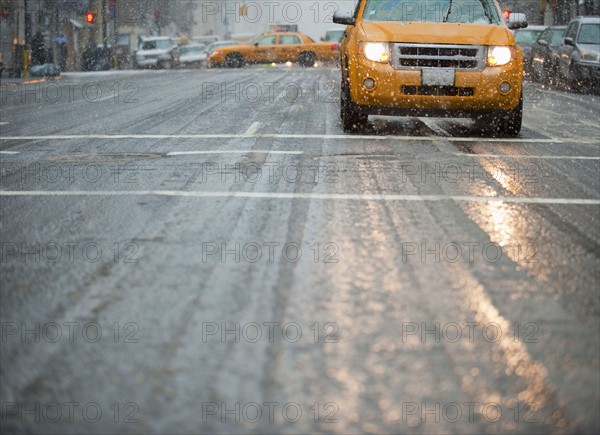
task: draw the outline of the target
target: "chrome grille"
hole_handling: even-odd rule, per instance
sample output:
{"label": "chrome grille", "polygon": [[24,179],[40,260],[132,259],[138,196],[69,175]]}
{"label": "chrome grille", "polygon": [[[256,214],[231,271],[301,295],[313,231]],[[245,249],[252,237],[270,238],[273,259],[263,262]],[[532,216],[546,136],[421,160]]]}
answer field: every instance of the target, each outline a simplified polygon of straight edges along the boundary
{"label": "chrome grille", "polygon": [[392,45],[392,64],[395,69],[445,68],[449,68],[459,70],[482,70],[484,66],[484,49],[482,46],[454,45],[418,44],[402,43],[396,43]]}

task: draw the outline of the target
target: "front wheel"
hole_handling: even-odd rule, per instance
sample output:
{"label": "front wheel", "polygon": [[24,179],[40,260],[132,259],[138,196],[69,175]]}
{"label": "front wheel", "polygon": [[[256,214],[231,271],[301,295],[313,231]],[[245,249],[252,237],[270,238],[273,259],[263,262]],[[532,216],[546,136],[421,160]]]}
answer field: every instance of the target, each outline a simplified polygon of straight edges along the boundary
{"label": "front wheel", "polygon": [[228,54],[225,60],[225,66],[229,68],[239,68],[243,67],[245,63],[244,59],[241,54],[237,53],[231,53],[229,54]]}
{"label": "front wheel", "polygon": [[546,81],[545,74],[546,69],[547,67],[545,64],[541,66],[532,62],[532,80],[535,82],[542,83]]}
{"label": "front wheel", "polygon": [[298,58],[298,62],[300,66],[305,67],[311,67],[315,64],[316,58],[315,54],[311,52],[302,52]]}
{"label": "front wheel", "polygon": [[162,61],[158,66],[159,68],[164,69],[173,69],[174,64],[173,60],[165,60],[167,61]]}
{"label": "front wheel", "polygon": [[343,129],[346,132],[352,132],[363,129],[367,126],[368,120],[368,115],[361,113],[359,109],[351,100],[349,88],[342,83],[341,87],[340,108],[340,113]]}
{"label": "front wheel", "polygon": [[580,72],[572,65],[569,69],[569,80],[568,84],[570,89],[575,93],[585,93],[588,91],[588,87],[586,79],[582,76]]}

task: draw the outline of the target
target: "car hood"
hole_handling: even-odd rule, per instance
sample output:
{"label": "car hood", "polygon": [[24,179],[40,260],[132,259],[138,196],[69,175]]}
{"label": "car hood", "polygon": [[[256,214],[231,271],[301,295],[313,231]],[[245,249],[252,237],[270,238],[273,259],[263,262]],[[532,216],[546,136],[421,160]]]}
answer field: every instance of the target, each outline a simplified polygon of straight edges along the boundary
{"label": "car hood", "polygon": [[405,22],[363,22],[360,27],[359,40],[390,42],[425,43],[493,45],[514,45],[514,38],[508,29],[501,26],[489,25],[454,23],[427,23]]}
{"label": "car hood", "polygon": [[577,46],[579,49],[588,52],[592,52],[598,54],[600,57],[600,45],[596,44],[582,44],[578,43]]}
{"label": "car hood", "polygon": [[172,49],[155,49],[145,50],[141,49],[136,52],[137,55],[142,56],[160,55],[169,53]]}

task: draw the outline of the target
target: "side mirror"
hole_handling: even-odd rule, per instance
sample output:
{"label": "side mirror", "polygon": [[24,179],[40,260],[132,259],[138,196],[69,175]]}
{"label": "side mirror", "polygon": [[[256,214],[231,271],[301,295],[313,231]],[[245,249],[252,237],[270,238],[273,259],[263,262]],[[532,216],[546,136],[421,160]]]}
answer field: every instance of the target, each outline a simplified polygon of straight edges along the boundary
{"label": "side mirror", "polygon": [[548,46],[549,45],[548,41],[547,41],[544,39],[539,39],[537,42],[537,44],[545,46]]}
{"label": "side mirror", "polygon": [[567,45],[571,46],[575,46],[573,38],[569,37],[568,37],[564,39],[564,44]]}
{"label": "side mirror", "polygon": [[334,13],[333,18],[333,22],[337,24],[348,25],[355,25],[356,20],[355,19],[354,15],[350,13]]}
{"label": "side mirror", "polygon": [[509,15],[508,22],[508,28],[511,29],[516,29],[525,28],[529,25],[528,24],[525,13],[512,13]]}

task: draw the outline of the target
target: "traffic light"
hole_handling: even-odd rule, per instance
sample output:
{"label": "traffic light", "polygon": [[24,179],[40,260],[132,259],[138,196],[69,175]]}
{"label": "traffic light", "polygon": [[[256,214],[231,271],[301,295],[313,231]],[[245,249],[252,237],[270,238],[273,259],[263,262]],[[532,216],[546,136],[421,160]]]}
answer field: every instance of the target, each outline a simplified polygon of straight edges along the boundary
{"label": "traffic light", "polygon": [[92,12],[87,12],[85,16],[85,21],[88,23],[94,23],[96,16],[96,14]]}
{"label": "traffic light", "polygon": [[510,16],[510,10],[506,9],[504,10],[503,11],[503,15],[506,20],[508,20]]}

